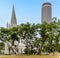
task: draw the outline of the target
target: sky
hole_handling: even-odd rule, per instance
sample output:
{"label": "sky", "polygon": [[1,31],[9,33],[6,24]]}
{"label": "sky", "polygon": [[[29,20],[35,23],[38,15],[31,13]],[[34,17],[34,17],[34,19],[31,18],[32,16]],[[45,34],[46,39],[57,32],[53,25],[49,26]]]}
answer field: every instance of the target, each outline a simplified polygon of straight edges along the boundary
{"label": "sky", "polygon": [[7,22],[10,24],[12,12],[13,3],[14,4],[16,16],[18,25],[20,25],[22,23],[27,23],[28,22],[32,24],[34,23],[38,24],[36,23],[41,23],[41,11],[42,5],[43,3],[48,1],[49,2],[52,4],[52,19],[54,17],[58,17],[56,18],[60,19],[60,0],[0,0],[0,27],[6,27]]}

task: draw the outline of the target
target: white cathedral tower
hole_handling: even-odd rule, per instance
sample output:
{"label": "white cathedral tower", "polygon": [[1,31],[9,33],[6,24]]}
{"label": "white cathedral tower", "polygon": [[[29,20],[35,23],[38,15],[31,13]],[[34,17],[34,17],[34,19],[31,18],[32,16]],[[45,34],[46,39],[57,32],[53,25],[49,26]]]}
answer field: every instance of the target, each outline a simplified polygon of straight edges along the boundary
{"label": "white cathedral tower", "polygon": [[11,21],[9,25],[7,22],[7,28],[17,27],[15,26],[17,26],[17,22],[16,17],[14,5],[13,4],[12,12]]}

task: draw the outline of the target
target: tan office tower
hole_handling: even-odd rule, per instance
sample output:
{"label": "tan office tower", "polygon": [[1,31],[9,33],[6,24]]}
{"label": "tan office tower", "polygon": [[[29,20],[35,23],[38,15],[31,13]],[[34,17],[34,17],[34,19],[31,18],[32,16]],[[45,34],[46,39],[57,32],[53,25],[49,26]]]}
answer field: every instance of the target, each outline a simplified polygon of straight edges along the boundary
{"label": "tan office tower", "polygon": [[42,23],[45,22],[49,23],[52,22],[52,8],[51,3],[47,2],[45,3],[43,3],[42,8]]}

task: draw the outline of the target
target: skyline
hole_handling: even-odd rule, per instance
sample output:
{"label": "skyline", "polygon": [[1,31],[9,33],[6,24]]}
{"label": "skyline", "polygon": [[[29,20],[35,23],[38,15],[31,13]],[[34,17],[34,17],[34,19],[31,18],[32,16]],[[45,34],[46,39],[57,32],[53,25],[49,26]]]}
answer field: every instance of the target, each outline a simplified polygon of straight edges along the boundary
{"label": "skyline", "polygon": [[[13,4],[14,4],[16,16],[18,25],[22,23],[27,23],[25,22],[34,23],[41,23],[41,8],[43,3],[48,1],[46,0],[41,0],[43,1],[39,0],[21,0],[23,1],[20,0],[16,1],[18,0],[11,1],[13,0],[7,0],[3,1],[5,0],[0,0],[0,27],[6,27],[7,21],[9,24],[11,20],[12,10]],[[60,15],[59,9],[60,11],[60,2],[59,4],[60,1],[58,0],[52,0],[54,1],[50,0],[49,1],[52,5],[52,19],[53,17],[57,17],[59,20],[60,18],[59,14]]]}

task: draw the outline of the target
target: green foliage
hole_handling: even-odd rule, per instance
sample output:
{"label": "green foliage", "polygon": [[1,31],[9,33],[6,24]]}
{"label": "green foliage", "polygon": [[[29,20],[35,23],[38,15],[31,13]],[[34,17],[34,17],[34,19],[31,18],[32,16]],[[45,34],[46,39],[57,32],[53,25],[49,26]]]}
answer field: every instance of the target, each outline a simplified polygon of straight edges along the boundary
{"label": "green foliage", "polygon": [[4,50],[4,43],[1,42],[0,45],[0,50]]}
{"label": "green foliage", "polygon": [[[54,53],[56,51],[60,52],[60,21],[54,21],[55,22],[47,23],[47,22],[45,22],[41,24],[30,24],[30,23],[22,24],[16,27],[10,28],[8,30],[7,28],[2,28],[0,29],[0,40],[2,40],[4,43],[5,41],[9,41],[10,40],[12,41],[12,44],[14,44],[14,42],[16,39],[18,42],[20,39],[24,39],[25,40],[25,44],[28,47],[25,49],[25,52],[26,54],[35,54],[36,53],[36,54],[41,54],[42,52],[48,52],[48,53],[51,53],[52,52]],[[37,48],[37,53],[36,50],[33,49],[33,48]],[[2,38],[5,38],[2,40]],[[29,48],[30,46],[31,48]],[[34,47],[32,48],[32,47]],[[37,37],[38,36],[38,37]],[[3,46],[3,45],[2,45]],[[32,46],[32,47],[31,46]]]}
{"label": "green foliage", "polygon": [[29,49],[27,46],[24,51],[25,51],[25,54],[32,55],[32,54],[36,54],[36,50],[32,49]]}

